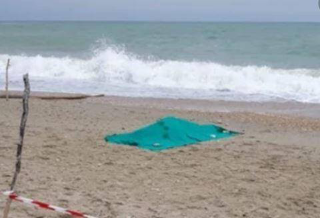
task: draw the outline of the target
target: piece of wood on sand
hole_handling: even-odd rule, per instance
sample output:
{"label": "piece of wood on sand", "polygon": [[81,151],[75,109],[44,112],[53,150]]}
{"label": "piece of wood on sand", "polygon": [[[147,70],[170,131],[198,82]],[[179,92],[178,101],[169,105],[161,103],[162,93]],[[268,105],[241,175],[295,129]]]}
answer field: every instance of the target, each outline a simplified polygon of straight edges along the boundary
{"label": "piece of wood on sand", "polygon": [[[78,100],[90,98],[104,97],[106,95],[100,94],[102,95],[92,95],[74,94],[35,94],[36,95],[31,95],[30,98],[34,98],[44,100]],[[19,99],[23,98],[23,94],[14,92],[9,92],[9,98],[14,99]],[[4,94],[0,93],[0,99],[2,98],[6,98],[6,94]]]}
{"label": "piece of wood on sand", "polygon": [[[29,106],[30,87],[28,74],[25,74],[23,78],[25,87],[22,104],[23,104],[23,111],[21,119],[19,135],[19,142],[17,145],[16,162],[15,166],[15,170],[12,181],[10,186],[10,190],[13,191],[15,190],[15,187],[17,180],[19,174],[21,169],[21,161],[23,148],[25,132],[26,125],[28,116]],[[12,200],[8,198],[6,205],[4,209],[3,218],[8,218],[9,213]]]}

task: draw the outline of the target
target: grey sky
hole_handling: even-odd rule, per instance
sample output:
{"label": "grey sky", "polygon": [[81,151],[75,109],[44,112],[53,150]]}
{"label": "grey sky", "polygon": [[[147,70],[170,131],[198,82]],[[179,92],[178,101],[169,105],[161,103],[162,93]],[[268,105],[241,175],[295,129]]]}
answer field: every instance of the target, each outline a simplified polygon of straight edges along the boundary
{"label": "grey sky", "polygon": [[163,21],[315,21],[320,22],[320,11],[318,7],[318,0],[0,0],[0,20],[132,20]]}

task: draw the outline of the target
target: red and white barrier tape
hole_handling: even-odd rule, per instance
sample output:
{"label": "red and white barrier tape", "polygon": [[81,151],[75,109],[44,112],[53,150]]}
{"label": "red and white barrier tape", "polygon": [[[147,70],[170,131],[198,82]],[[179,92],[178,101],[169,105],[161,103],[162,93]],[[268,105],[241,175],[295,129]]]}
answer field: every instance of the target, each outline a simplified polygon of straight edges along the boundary
{"label": "red and white barrier tape", "polygon": [[97,218],[95,217],[86,215],[80,212],[66,209],[59,207],[51,205],[38,201],[22,197],[21,197],[17,195],[13,192],[11,191],[3,192],[3,194],[7,196],[11,199],[15,201],[17,201],[27,205],[44,209],[59,212],[57,213],[67,214],[74,217],[93,218]]}

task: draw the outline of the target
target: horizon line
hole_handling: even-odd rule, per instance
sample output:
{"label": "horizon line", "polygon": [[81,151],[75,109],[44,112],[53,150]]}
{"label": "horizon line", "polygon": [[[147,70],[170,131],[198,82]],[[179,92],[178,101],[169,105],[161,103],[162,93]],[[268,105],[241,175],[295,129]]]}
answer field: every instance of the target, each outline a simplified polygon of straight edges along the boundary
{"label": "horizon line", "polygon": [[136,23],[140,22],[151,23],[320,23],[320,21],[314,21],[288,20],[284,21],[278,20],[280,21],[262,21],[242,20],[75,20],[71,19],[61,20],[39,20],[41,19],[30,20],[1,20],[0,18],[0,22],[129,22]]}

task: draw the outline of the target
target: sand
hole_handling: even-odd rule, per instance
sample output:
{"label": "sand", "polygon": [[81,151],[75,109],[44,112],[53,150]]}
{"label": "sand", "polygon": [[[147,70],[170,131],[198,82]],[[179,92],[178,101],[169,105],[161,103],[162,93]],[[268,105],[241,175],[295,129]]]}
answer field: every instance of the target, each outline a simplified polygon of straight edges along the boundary
{"label": "sand", "polygon": [[[30,99],[30,111],[26,135],[22,169],[17,185],[18,194],[56,205],[82,211],[94,216],[105,217],[159,217],[232,218],[236,217],[271,218],[320,217],[320,134],[319,106],[295,103],[245,103],[214,101],[177,100],[107,97],[82,100],[66,101]],[[215,123],[232,130],[243,132],[245,134],[229,140],[204,143],[158,153],[149,152],[132,147],[107,144],[103,139],[105,135],[133,130],[167,115],[173,115],[203,123]],[[7,190],[14,170],[14,161],[21,111],[21,100],[15,99],[8,102],[0,98],[0,190]],[[18,218],[35,217],[65,217],[52,212],[47,212],[26,207],[19,203],[13,203],[10,217]],[[5,197],[0,196],[0,210],[4,207]]]}

